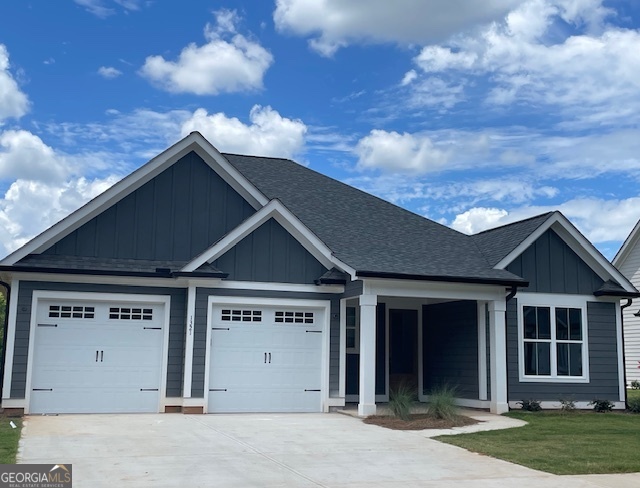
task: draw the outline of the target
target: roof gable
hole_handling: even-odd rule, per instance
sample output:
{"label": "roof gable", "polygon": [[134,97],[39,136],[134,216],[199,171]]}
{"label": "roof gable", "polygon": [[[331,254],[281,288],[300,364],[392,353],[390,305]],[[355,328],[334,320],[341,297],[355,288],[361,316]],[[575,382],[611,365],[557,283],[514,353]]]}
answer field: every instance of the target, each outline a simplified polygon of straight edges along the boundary
{"label": "roof gable", "polygon": [[185,264],[255,212],[253,207],[194,152],[190,152],[149,181],[78,228],[46,250],[42,254],[52,255],[123,259],[183,261]]}
{"label": "roof gable", "polygon": [[2,260],[0,264],[7,266],[13,265],[29,254],[37,254],[44,251],[77,229],[139,188],[178,161],[184,156],[193,151],[197,154],[256,210],[268,202],[265,196],[241,174],[197,131],[192,133],[166,150],[67,217],[54,225]]}
{"label": "roof gable", "polygon": [[625,240],[617,253],[613,258],[612,263],[618,268],[622,267],[634,248],[638,246],[638,243],[640,239],[640,219]]}
{"label": "roof gable", "polygon": [[[559,238],[603,281],[611,280],[621,286],[625,292],[637,293],[637,291],[627,278],[622,275],[561,212],[557,211],[549,214],[544,214],[534,218],[514,224],[517,231],[519,243],[493,266],[499,269],[506,269],[547,231],[551,228]],[[492,238],[492,234],[506,238],[511,231],[504,226],[479,234],[479,242],[484,240],[483,247],[486,247]],[[531,231],[526,237],[522,238],[526,231]]]}
{"label": "roof gable", "polygon": [[273,218],[269,219],[243,238],[236,244],[211,263],[215,268],[224,270],[228,275],[228,279],[242,281],[292,283],[302,283],[313,284],[328,271],[325,267]]}

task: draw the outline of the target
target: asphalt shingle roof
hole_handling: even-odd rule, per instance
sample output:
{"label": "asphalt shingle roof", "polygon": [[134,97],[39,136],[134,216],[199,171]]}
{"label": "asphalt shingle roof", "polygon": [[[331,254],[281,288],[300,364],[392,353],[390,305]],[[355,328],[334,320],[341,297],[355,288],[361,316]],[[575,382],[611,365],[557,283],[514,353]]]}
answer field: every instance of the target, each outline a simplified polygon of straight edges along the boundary
{"label": "asphalt shingle roof", "polygon": [[494,266],[499,262],[519,245],[541,225],[549,219],[555,212],[549,212],[534,217],[485,231],[471,236],[485,256],[490,265]]}
{"label": "asphalt shingle roof", "polygon": [[360,272],[408,275],[458,280],[481,280],[501,282],[523,281],[509,271],[493,269],[472,238],[300,165],[290,160],[228,154],[223,155],[237,169],[269,199],[278,199],[330,248],[336,257]]}

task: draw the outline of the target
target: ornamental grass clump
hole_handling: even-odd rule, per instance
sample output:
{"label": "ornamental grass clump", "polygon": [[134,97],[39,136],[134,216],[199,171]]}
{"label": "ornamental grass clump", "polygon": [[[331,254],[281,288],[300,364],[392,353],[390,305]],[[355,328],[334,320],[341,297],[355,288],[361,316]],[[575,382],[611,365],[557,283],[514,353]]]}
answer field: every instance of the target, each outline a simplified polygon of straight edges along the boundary
{"label": "ornamental grass clump", "polygon": [[456,392],[455,388],[448,385],[444,385],[433,389],[430,393],[428,405],[428,413],[436,419],[452,420],[458,416],[458,408],[455,402],[455,396]]}
{"label": "ornamental grass clump", "polygon": [[390,392],[389,401],[388,405],[393,415],[396,417],[406,421],[410,420],[411,408],[415,399],[415,390],[406,384],[401,384]]}

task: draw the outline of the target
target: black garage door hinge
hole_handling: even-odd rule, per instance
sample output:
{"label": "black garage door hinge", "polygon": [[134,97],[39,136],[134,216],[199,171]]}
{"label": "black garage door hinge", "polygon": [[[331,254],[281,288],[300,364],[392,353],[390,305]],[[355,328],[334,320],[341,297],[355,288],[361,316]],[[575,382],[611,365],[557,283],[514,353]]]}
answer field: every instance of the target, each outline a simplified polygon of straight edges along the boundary
{"label": "black garage door hinge", "polygon": [[56,327],[59,325],[55,324],[37,324],[39,328],[40,327]]}
{"label": "black garage door hinge", "polygon": [[149,389],[141,388],[140,391],[158,391],[157,387],[156,389],[150,388]]}
{"label": "black garage door hinge", "polygon": [[227,331],[231,329],[227,328],[224,328],[212,327],[211,330],[227,330]]}
{"label": "black garage door hinge", "polygon": [[320,389],[306,389],[303,391],[308,392],[319,392],[322,390]]}
{"label": "black garage door hinge", "polygon": [[307,333],[322,333],[322,331],[310,330],[306,330]]}
{"label": "black garage door hinge", "polygon": [[148,330],[162,330],[162,328],[160,327],[143,327],[143,329]]}
{"label": "black garage door hinge", "polygon": [[228,390],[226,389],[209,389],[210,392],[225,392]]}
{"label": "black garage door hinge", "polygon": [[53,389],[49,388],[50,389],[42,388],[43,389],[39,388],[35,388],[31,390],[34,391],[53,391]]}

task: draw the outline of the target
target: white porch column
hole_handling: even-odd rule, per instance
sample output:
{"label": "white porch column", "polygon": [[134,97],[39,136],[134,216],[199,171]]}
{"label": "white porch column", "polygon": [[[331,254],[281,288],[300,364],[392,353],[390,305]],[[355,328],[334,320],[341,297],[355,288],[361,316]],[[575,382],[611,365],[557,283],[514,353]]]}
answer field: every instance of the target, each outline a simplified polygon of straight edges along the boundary
{"label": "white porch column", "polygon": [[376,348],[376,317],[377,295],[363,295],[359,297],[360,310],[359,369],[359,394],[358,415],[363,416],[376,415],[375,392]]}
{"label": "white porch column", "polygon": [[496,414],[508,413],[507,384],[506,336],[506,300],[503,298],[499,300],[489,301],[490,352],[491,389],[490,412]]}
{"label": "white porch column", "polygon": [[186,326],[185,356],[183,386],[183,394],[184,398],[191,398],[192,376],[193,359],[194,337],[195,302],[196,298],[196,287],[190,284],[188,288]]}

